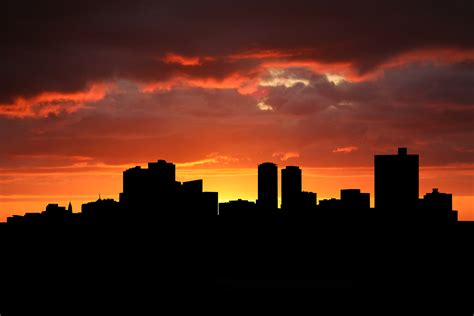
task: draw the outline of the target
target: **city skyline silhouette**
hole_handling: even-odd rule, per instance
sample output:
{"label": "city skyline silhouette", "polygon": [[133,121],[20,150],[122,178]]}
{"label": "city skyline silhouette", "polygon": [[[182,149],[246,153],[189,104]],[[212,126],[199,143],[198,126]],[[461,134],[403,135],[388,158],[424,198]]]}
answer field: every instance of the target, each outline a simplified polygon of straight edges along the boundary
{"label": "city skyline silhouette", "polygon": [[[2,0],[0,18],[0,316],[52,314],[48,308],[59,309],[61,314],[97,314],[96,300],[106,306],[105,314],[132,304],[132,316],[181,310],[182,305],[200,313],[195,301],[209,304],[204,311],[223,314],[245,305],[235,289],[306,289],[311,306],[305,313],[320,314],[313,309],[329,304],[328,315],[402,314],[437,314],[446,303],[449,316],[464,306],[471,316],[474,311],[474,141],[474,0],[441,1],[213,0],[152,1],[148,0]],[[267,313],[285,303],[291,305],[291,315],[298,315],[303,295],[294,291],[300,302],[293,303],[287,290],[264,307]],[[219,293],[237,301],[229,304]]]}
{"label": "city skyline silhouette", "polygon": [[23,216],[15,215],[7,219],[7,224],[36,224],[57,225],[97,223],[105,225],[109,222],[116,223],[131,221],[175,217],[209,218],[214,216],[234,218],[303,217],[321,221],[353,221],[362,217],[377,223],[377,218],[397,222],[403,222],[447,224],[458,222],[458,211],[453,209],[451,194],[441,192],[436,188],[419,198],[419,155],[409,154],[407,148],[399,148],[395,155],[374,155],[374,164],[375,208],[370,207],[370,193],[363,193],[360,189],[354,188],[341,189],[339,199],[335,198],[317,200],[317,193],[303,191],[302,186],[303,170],[296,166],[287,166],[281,169],[281,204],[278,208],[278,165],[269,162],[261,163],[258,167],[258,199],[254,202],[241,199],[219,203],[218,192],[204,192],[202,179],[182,182],[176,181],[176,167],[173,163],[162,160],[148,163],[148,169],[137,166],[123,171],[123,191],[119,196],[119,202],[112,199],[100,199],[83,204],[80,212],[73,213],[71,203],[67,207],[62,207],[57,204],[48,204],[45,211],[41,213],[28,213]]}
{"label": "city skyline silhouette", "polygon": [[[191,288],[231,289],[236,288],[300,288],[330,290],[371,290],[375,288],[390,290],[406,290],[408,283],[426,289],[465,288],[472,279],[468,257],[474,231],[474,222],[458,222],[457,211],[452,209],[452,195],[435,189],[415,199],[419,183],[419,157],[402,147],[392,155],[374,155],[376,204],[375,208],[370,207],[370,194],[355,188],[341,189],[339,198],[317,200],[317,192],[303,191],[304,170],[296,166],[286,166],[280,170],[282,182],[278,183],[278,166],[273,163],[258,164],[258,201],[237,200],[218,203],[218,192],[204,192],[201,179],[182,182],[176,181],[176,166],[162,159],[151,163],[145,168],[138,166],[123,171],[123,188],[118,201],[103,198],[82,205],[81,212],[73,212],[71,205],[48,204],[44,212],[9,217],[7,223],[0,224],[0,236],[9,240],[5,253],[9,259],[9,271],[16,271],[5,278],[9,288],[14,288],[26,282],[45,282],[46,274],[25,268],[25,264],[38,257],[47,258],[40,270],[49,272],[54,266],[53,262],[67,255],[69,265],[80,265],[82,273],[69,272],[68,277],[79,282],[78,278],[95,282],[94,266],[89,262],[99,262],[107,267],[101,271],[112,284],[116,277],[113,266],[119,266],[130,273],[174,289]],[[124,259],[124,252],[155,256],[136,261],[134,255]],[[278,205],[277,185],[281,186],[281,205]],[[439,256],[450,256],[447,262],[439,260]]]}

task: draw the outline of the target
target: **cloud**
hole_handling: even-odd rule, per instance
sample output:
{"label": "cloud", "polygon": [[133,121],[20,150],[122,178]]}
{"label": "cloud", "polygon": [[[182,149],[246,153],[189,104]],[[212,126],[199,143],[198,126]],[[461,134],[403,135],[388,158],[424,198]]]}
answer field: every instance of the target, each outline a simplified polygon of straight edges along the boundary
{"label": "cloud", "polygon": [[300,156],[301,155],[297,152],[277,152],[272,154],[272,157],[277,157],[282,161],[286,161],[292,158],[299,158]]}
{"label": "cloud", "polygon": [[[462,0],[439,8],[426,0],[408,5],[359,1],[355,3],[339,3],[243,1],[230,10],[227,2],[205,1],[195,4],[181,2],[119,1],[83,1],[79,7],[49,0],[41,3],[8,1],[0,15],[9,32],[3,35],[0,56],[0,129],[5,138],[1,145],[2,153],[27,154],[55,153],[117,162],[129,156],[129,160],[138,161],[148,156],[169,155],[182,162],[203,160],[210,151],[238,157],[240,152],[254,159],[267,158],[284,148],[293,148],[301,154],[301,160],[315,164],[313,157],[334,150],[334,144],[352,144],[360,149],[352,153],[354,165],[362,163],[365,152],[405,143],[427,151],[430,163],[469,161],[472,133],[474,39],[468,30],[473,29],[472,2]],[[320,164],[348,163],[340,160],[341,154],[335,158],[321,157]],[[441,152],[435,146],[447,149]]]}
{"label": "cloud", "polygon": [[305,65],[315,71],[337,75],[353,80],[361,78],[380,69],[428,58],[459,61],[473,57],[474,41],[470,31],[474,26],[472,1],[458,1],[440,6],[424,0],[408,4],[383,3],[366,0],[352,3],[295,1],[291,2],[250,1],[244,0],[232,6],[226,1],[205,0],[194,4],[187,1],[99,1],[82,1],[80,5],[68,4],[55,0],[48,0],[40,2],[7,0],[0,15],[0,19],[8,31],[2,34],[2,49],[0,53],[0,104],[12,104],[18,98],[30,99],[46,92],[69,93],[83,91],[92,83],[128,80],[140,83],[170,86],[170,82],[190,82],[192,86],[217,86],[224,81],[224,88],[229,88],[228,78],[243,77],[254,81],[269,65]]}
{"label": "cloud", "polygon": [[269,104],[265,103],[265,101],[261,101],[257,103],[257,106],[260,110],[265,111],[272,111],[274,110],[272,106]]}
{"label": "cloud", "polygon": [[260,77],[259,85],[265,87],[274,87],[283,86],[289,88],[299,84],[306,86],[309,84],[309,80],[303,75],[298,77],[298,72],[304,72],[304,69],[291,69],[274,68],[270,68]]}
{"label": "cloud", "polygon": [[238,162],[240,160],[237,158],[224,155],[219,155],[219,153],[212,153],[207,155],[205,159],[195,161],[178,163],[177,166],[181,168],[190,167],[200,166],[201,167],[204,165],[220,164],[223,165],[230,164],[234,164]]}
{"label": "cloud", "polygon": [[[82,99],[82,107],[75,112],[65,111],[49,116],[26,116],[22,119],[0,118],[0,131],[4,140],[1,145],[0,166],[18,167],[28,162],[18,159],[18,155],[50,155],[93,158],[90,163],[123,164],[163,158],[181,163],[206,160],[209,153],[218,152],[223,156],[240,158],[249,156],[251,160],[241,159],[235,163],[247,167],[257,162],[272,159],[274,153],[287,153],[282,148],[300,155],[299,161],[306,165],[336,166],[341,165],[368,165],[373,152],[389,152],[402,145],[407,146],[423,155],[425,164],[472,163],[472,130],[474,97],[469,89],[459,88],[474,85],[470,63],[446,65],[416,63],[386,70],[383,76],[362,82],[344,82],[338,85],[331,83],[325,75],[298,68],[287,69],[284,76],[302,78],[308,81],[308,85],[299,84],[292,86],[258,86],[255,94],[241,94],[235,88],[183,87],[143,92],[140,85],[132,81],[118,81],[100,98]],[[360,149],[352,152],[350,161],[342,155],[327,155],[336,149],[334,144],[349,144]],[[271,110],[262,111],[261,104],[271,106]]]}
{"label": "cloud", "polygon": [[166,63],[175,63],[184,66],[196,66],[201,64],[200,58],[198,57],[190,57],[182,56],[172,53],[167,53],[165,57],[160,60],[164,61]]}
{"label": "cloud", "polygon": [[66,112],[70,113],[78,110],[83,107],[85,103],[97,101],[105,97],[107,88],[105,84],[93,84],[84,91],[66,93],[56,92],[44,92],[33,97],[27,98],[20,97],[16,98],[14,102],[9,104],[0,104],[0,116],[4,116],[20,118],[29,117],[43,117],[51,115],[57,115],[62,112]]}
{"label": "cloud", "polygon": [[355,146],[349,146],[347,147],[339,147],[333,150],[332,152],[335,153],[343,153],[345,154],[353,152],[359,149]]}

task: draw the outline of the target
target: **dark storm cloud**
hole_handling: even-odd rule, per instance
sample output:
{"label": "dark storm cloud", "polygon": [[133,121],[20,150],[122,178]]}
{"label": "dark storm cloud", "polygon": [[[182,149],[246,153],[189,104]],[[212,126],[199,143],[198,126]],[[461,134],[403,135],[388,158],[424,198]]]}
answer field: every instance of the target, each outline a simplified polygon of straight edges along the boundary
{"label": "dark storm cloud", "polygon": [[402,69],[398,68],[385,71],[383,83],[391,89],[394,97],[402,102],[424,102],[464,105],[474,105],[474,60],[452,65],[442,66],[435,67],[417,64],[410,66],[412,67]]}
{"label": "dark storm cloud", "polygon": [[269,102],[279,108],[285,106],[290,107],[294,106],[294,102],[301,102],[301,99],[305,99],[316,107],[328,107],[332,105],[354,103],[365,105],[372,110],[371,106],[377,104],[395,105],[404,109],[409,108],[415,103],[419,106],[427,106],[434,110],[440,105],[449,108],[463,107],[468,108],[474,106],[474,61],[466,61],[466,62],[442,65],[438,65],[428,62],[413,63],[399,67],[387,68],[381,76],[372,80],[356,82],[341,81],[340,85],[329,81],[326,76],[298,69],[286,69],[279,77],[288,79],[307,80],[307,85],[299,84],[289,88],[285,88],[281,86],[271,89],[268,98]]}
{"label": "dark storm cloud", "polygon": [[309,164],[313,157],[318,157],[318,164],[345,164],[347,158],[339,155],[329,156],[324,154],[337,147],[356,147],[360,149],[351,158],[352,163],[361,163],[358,158],[368,157],[386,146],[407,146],[422,154],[426,165],[440,165],[448,163],[471,163],[473,159],[472,142],[474,135],[472,127],[474,123],[474,94],[471,93],[474,86],[474,76],[469,64],[437,65],[426,63],[416,63],[399,68],[387,69],[383,76],[371,81],[361,82],[342,82],[337,85],[327,80],[325,76],[311,75],[299,72],[299,78],[309,79],[307,86],[300,83],[288,88],[282,86],[265,88],[268,92],[266,103],[272,106],[276,114],[287,118],[286,125],[282,125],[283,135],[298,142],[302,159],[307,156]]}
{"label": "dark storm cloud", "polygon": [[[298,57],[326,62],[351,62],[359,73],[370,71],[389,58],[407,51],[430,48],[473,49],[474,10],[472,1],[452,1],[440,3],[433,1],[400,2],[362,1],[147,1],[67,1],[5,1],[0,14],[2,48],[0,52],[0,103],[10,102],[14,96],[30,96],[43,91],[68,92],[82,90],[91,82],[112,80],[122,78],[145,82],[164,80],[180,73],[199,78],[221,78],[236,72],[251,73],[256,61],[226,61],[225,56],[242,52],[258,50],[306,50]],[[159,59],[169,52],[190,56],[216,57],[200,67],[189,67],[165,63]]]}

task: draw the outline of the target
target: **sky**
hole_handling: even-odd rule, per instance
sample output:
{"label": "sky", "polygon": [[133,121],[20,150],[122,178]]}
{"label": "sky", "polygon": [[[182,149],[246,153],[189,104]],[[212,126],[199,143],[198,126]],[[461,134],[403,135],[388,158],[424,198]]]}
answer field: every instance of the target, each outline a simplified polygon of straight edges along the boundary
{"label": "sky", "polygon": [[338,197],[340,188],[359,188],[373,194],[373,154],[395,154],[397,147],[408,147],[409,152],[420,154],[420,196],[435,188],[454,195],[454,206],[461,218],[474,221],[474,1],[391,1],[224,1],[121,1],[17,1],[5,0],[0,16],[0,222],[10,215],[43,210],[48,203],[73,204],[74,210],[79,212],[81,203],[103,197],[117,198],[121,188],[122,170],[162,158],[177,163],[177,180],[204,179],[204,189],[218,192],[221,201],[239,198],[255,200],[257,193],[257,164],[270,160],[282,168],[288,165],[300,165],[303,170],[303,190],[318,192],[318,198]]}

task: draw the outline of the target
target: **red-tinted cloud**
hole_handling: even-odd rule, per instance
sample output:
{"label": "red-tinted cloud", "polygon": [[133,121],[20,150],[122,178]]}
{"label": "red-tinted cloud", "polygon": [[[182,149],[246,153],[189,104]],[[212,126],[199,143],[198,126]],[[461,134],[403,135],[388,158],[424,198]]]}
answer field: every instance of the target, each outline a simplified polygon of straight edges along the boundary
{"label": "red-tinted cloud", "polygon": [[32,97],[27,98],[19,97],[9,104],[0,104],[0,116],[5,116],[18,118],[31,117],[44,117],[50,115],[57,115],[62,112],[71,113],[83,108],[85,103],[97,101],[103,99],[106,94],[106,84],[93,84],[86,91],[82,91],[66,93],[60,92],[44,92]]}
{"label": "red-tinted cloud", "polygon": [[117,1],[82,1],[76,5],[53,0],[39,2],[31,1],[8,1],[4,4],[0,18],[6,31],[2,33],[2,49],[0,53],[0,104],[10,104],[18,97],[30,98],[46,91],[65,93],[83,91],[90,82],[112,81],[118,78],[146,82],[166,81],[183,74],[194,79],[221,80],[245,69],[245,61],[255,63],[246,67],[256,68],[255,60],[282,59],[298,62],[312,62],[324,65],[348,65],[360,76],[374,71],[381,65],[392,63],[399,56],[419,51],[442,50],[454,51],[461,56],[472,56],[474,41],[470,30],[474,29],[473,6],[472,1],[456,1],[438,7],[430,1],[419,1],[408,4],[395,4],[372,1],[345,2],[283,1],[242,1],[232,6],[224,1],[201,1],[197,4],[187,2]]}

